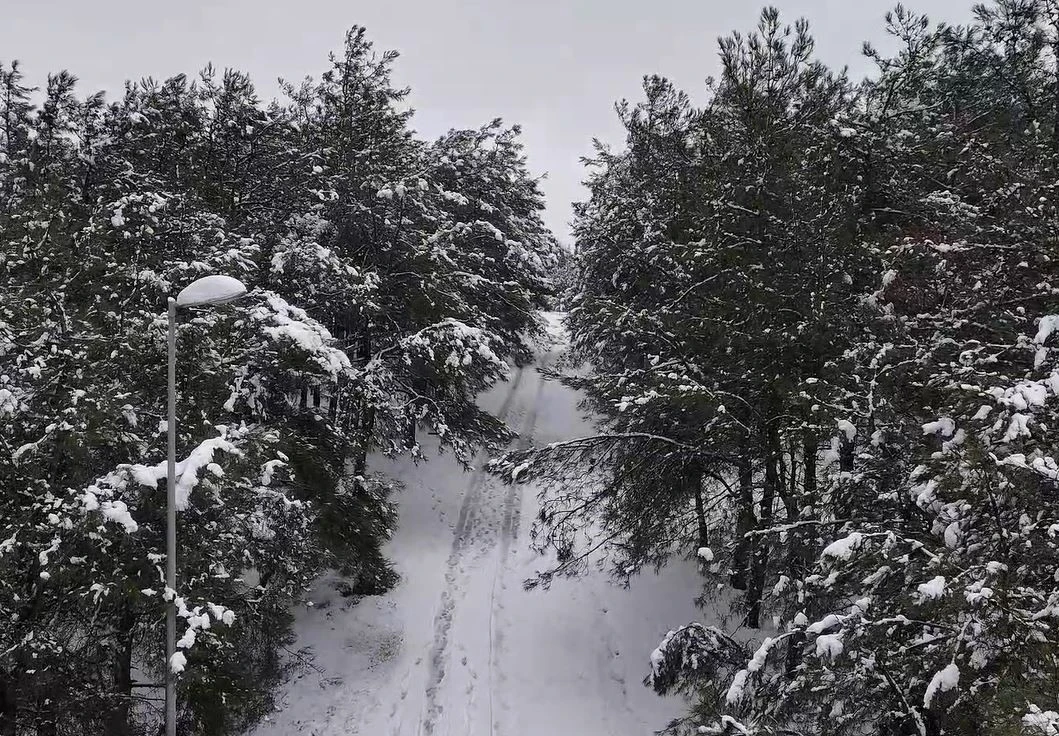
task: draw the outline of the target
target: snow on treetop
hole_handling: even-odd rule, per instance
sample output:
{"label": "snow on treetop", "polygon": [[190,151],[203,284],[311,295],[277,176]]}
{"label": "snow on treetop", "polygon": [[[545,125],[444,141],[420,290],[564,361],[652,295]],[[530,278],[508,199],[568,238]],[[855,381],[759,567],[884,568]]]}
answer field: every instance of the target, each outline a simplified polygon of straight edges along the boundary
{"label": "snow on treetop", "polygon": [[[137,531],[138,525],[132,517],[127,506],[123,501],[107,498],[117,490],[123,490],[131,479],[144,486],[152,487],[167,477],[167,461],[153,465],[133,464],[119,466],[117,470],[102,478],[84,492],[80,498],[84,512],[100,511],[105,520],[120,524],[129,533]],[[214,453],[219,450],[231,454],[238,455],[243,453],[227,438],[227,429],[219,426],[220,436],[203,441],[183,460],[176,464],[177,481],[176,486],[178,511],[186,509],[192,491],[198,482],[200,471],[212,465]]]}
{"label": "snow on treetop", "polygon": [[1055,711],[1042,711],[1039,706],[1031,704],[1027,713],[1023,716],[1022,721],[1027,730],[1033,733],[1048,734],[1053,734],[1059,731],[1059,714]]}
{"label": "snow on treetop", "polygon": [[1048,338],[1059,326],[1059,315],[1046,315],[1041,317],[1038,327],[1038,331],[1033,341],[1038,344],[1043,344]]}
{"label": "snow on treetop", "polygon": [[924,707],[929,709],[934,698],[937,692],[942,692],[954,689],[958,684],[960,676],[960,671],[955,663],[951,663],[943,669],[935,674],[928,685],[924,695]]}
{"label": "snow on treetop", "polygon": [[921,602],[941,598],[944,594],[946,586],[946,579],[942,576],[937,576],[926,583],[920,584],[917,589]]}
{"label": "snow on treetop", "polygon": [[[313,361],[334,378],[351,369],[351,364],[345,352],[331,346],[332,336],[328,330],[310,317],[304,310],[293,306],[277,295],[270,293],[266,295],[267,306],[258,306],[250,314],[256,321],[267,324],[263,328],[263,332],[273,340],[280,342],[288,341],[309,355]],[[269,321],[275,325],[268,325]]]}
{"label": "snow on treetop", "polygon": [[186,666],[186,657],[182,652],[178,651],[170,657],[170,669],[175,674],[179,674],[183,672]]}
{"label": "snow on treetop", "polygon": [[731,705],[737,704],[743,698],[745,691],[746,683],[749,673],[745,668],[737,672],[730,685],[725,697],[725,701]]}
{"label": "snow on treetop", "polygon": [[856,435],[856,427],[849,421],[845,419],[840,419],[835,422],[838,430],[844,433],[848,441],[852,442]]}
{"label": "snow on treetop", "polygon": [[831,543],[822,551],[822,555],[826,557],[833,557],[848,561],[852,555],[854,549],[858,547],[862,542],[863,536],[860,532],[852,532],[847,536]]}
{"label": "snow on treetop", "polygon": [[923,434],[927,435],[940,433],[942,436],[951,437],[955,430],[955,423],[951,418],[943,417],[935,421],[926,423],[922,425]]}
{"label": "snow on treetop", "polygon": [[18,409],[19,404],[18,400],[13,392],[7,388],[0,388],[0,416],[6,415],[13,416]]}
{"label": "snow on treetop", "polygon": [[842,632],[832,634],[825,634],[818,637],[815,644],[815,652],[817,657],[825,658],[833,660],[842,654],[844,648],[842,641]]}

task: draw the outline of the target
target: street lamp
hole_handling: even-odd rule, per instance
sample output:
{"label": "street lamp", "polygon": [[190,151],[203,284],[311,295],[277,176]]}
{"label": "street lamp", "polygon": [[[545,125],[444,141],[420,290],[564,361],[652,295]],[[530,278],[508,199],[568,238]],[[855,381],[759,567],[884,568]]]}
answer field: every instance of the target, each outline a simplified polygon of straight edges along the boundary
{"label": "street lamp", "polygon": [[176,298],[168,299],[168,426],[167,503],[167,556],[166,585],[172,596],[169,602],[167,613],[165,720],[166,736],[176,736],[176,675],[172,669],[172,661],[176,648],[176,410],[176,328],[178,307],[213,306],[224,304],[239,298],[246,293],[246,287],[237,279],[222,275],[211,275],[198,279],[180,291]]}

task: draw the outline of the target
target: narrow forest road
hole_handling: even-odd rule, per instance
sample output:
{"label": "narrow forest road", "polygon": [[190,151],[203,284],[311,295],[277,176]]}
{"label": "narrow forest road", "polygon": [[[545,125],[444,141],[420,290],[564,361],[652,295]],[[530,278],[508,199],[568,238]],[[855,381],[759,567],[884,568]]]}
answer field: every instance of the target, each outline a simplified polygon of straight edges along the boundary
{"label": "narrow forest road", "polygon": [[[401,480],[399,526],[387,549],[402,579],[388,595],[365,598],[354,604],[334,591],[335,578],[322,579],[309,597],[314,605],[298,607],[294,651],[305,653],[307,662],[279,692],[277,712],[253,731],[256,736],[364,734],[370,736],[646,736],[683,710],[680,700],[660,698],[641,684],[651,651],[668,629],[699,618],[692,602],[701,584],[693,565],[674,564],[660,575],[644,574],[625,591],[596,571],[579,580],[556,580],[549,590],[524,591],[521,582],[547,563],[529,549],[528,532],[538,510],[535,485],[507,486],[479,470],[465,472],[448,454],[420,464],[375,459],[373,469]],[[547,443],[592,432],[591,424],[577,409],[577,393],[527,367],[481,398],[482,406],[502,416],[522,434],[518,442]],[[547,315],[557,344],[540,352],[538,365],[553,360],[564,347],[556,315]]]}

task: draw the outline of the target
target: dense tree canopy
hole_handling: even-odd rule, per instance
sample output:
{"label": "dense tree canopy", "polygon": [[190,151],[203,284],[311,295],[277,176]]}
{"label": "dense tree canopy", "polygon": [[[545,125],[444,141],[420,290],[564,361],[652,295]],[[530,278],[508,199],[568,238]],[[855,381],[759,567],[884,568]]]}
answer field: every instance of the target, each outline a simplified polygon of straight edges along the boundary
{"label": "dense tree canopy", "polygon": [[577,263],[568,321],[577,356],[594,370],[572,378],[602,417],[600,435],[506,456],[495,464],[500,473],[548,480],[536,540],[559,550],[558,565],[542,577],[576,571],[603,548],[620,576],[684,555],[701,560],[705,601],[734,611],[733,632],[691,623],[671,632],[653,653],[648,683],[660,692],[686,691],[696,704],[674,733],[829,734],[1054,733],[1057,723],[1057,470],[1054,435],[1059,380],[1052,342],[1058,327],[1055,184],[1059,161],[1059,14],[1050,0],[997,0],[979,8],[968,26],[935,25],[900,6],[886,18],[898,50],[892,58],[866,47],[878,72],[858,86],[814,60],[808,25],[784,26],[774,8],[763,11],[757,31],[720,40],[720,72],[702,109],[662,78],[647,77],[642,102],[617,106],[627,137],[620,151],[601,146],[589,166],[590,198],[576,210]]}
{"label": "dense tree canopy", "polygon": [[[45,90],[30,90],[17,64],[0,67],[0,489],[0,732],[7,734],[149,734],[157,727],[166,600],[177,599],[180,642],[171,668],[181,672],[181,733],[231,734],[266,710],[279,665],[276,649],[287,639],[289,605],[325,567],[340,568],[362,593],[384,589],[394,577],[379,549],[393,523],[386,482],[369,474],[368,452],[419,454],[416,427],[429,427],[461,458],[508,435],[507,427],[475,407],[475,393],[505,376],[509,359],[524,360],[559,250],[541,221],[542,195],[526,168],[517,131],[497,121],[427,143],[414,135],[404,91],[389,82],[396,53],[378,53],[356,27],[318,80],[287,87],[285,100],[263,104],[246,76],[235,71],[128,84],[122,98],[78,97],[72,74],[50,75]],[[251,292],[238,306],[181,310],[178,340],[180,547],[177,591],[164,589],[166,300],[190,281],[213,272],[239,277]]]}

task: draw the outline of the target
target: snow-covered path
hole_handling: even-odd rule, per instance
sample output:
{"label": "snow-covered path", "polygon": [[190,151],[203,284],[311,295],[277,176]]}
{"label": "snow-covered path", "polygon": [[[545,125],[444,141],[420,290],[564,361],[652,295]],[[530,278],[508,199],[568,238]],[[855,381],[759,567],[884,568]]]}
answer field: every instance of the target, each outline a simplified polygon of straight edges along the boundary
{"label": "snow-covered path", "polygon": [[[392,592],[353,604],[335,591],[333,578],[322,579],[310,597],[314,605],[298,609],[294,651],[304,651],[313,661],[283,687],[278,699],[279,710],[253,732],[257,736],[285,736],[289,734],[393,736],[646,736],[683,710],[681,701],[661,699],[641,684],[651,650],[670,627],[699,618],[692,602],[700,583],[693,565],[672,565],[660,575],[646,574],[625,591],[595,572],[580,580],[556,580],[549,590],[524,591],[521,583],[546,563],[528,548],[528,529],[538,510],[534,485],[506,486],[480,471],[465,472],[447,454],[420,465],[376,459],[374,469],[402,480],[399,527],[387,550],[403,579]],[[502,416],[522,434],[519,442],[546,443],[591,432],[591,426],[577,409],[577,393],[527,367],[483,397],[481,405]],[[554,359],[555,350],[540,355],[542,363]]]}

